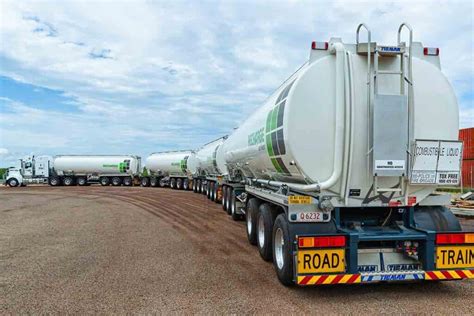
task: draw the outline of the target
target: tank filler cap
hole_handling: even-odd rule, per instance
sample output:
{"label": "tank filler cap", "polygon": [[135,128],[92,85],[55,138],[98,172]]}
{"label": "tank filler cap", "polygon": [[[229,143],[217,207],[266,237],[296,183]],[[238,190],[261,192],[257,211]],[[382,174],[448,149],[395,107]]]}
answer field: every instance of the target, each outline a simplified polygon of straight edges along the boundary
{"label": "tank filler cap", "polygon": [[325,197],[321,197],[318,204],[319,209],[323,210],[322,211],[327,213],[332,211],[334,210],[334,206],[331,201],[331,197],[327,196]]}

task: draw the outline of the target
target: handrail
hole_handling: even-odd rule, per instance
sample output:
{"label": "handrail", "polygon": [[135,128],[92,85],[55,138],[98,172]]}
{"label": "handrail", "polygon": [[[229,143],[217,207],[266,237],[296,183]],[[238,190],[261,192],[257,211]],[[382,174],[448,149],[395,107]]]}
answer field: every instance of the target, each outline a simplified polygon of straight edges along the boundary
{"label": "handrail", "polygon": [[409,47],[408,54],[409,52],[408,61],[408,68],[409,72],[408,73],[409,77],[408,79],[411,84],[412,80],[412,46],[413,36],[413,32],[412,28],[408,23],[404,22],[399,26],[397,40],[397,44],[400,45],[401,43],[401,32],[405,26],[409,31]]}
{"label": "handrail", "polygon": [[366,30],[368,35],[367,52],[368,65],[367,78],[367,84],[370,84],[370,76],[371,54],[370,50],[371,42],[371,32],[367,25],[364,23],[360,23],[358,27],[357,26],[356,37],[356,41],[357,47],[359,44],[359,36],[360,30],[363,26]]}

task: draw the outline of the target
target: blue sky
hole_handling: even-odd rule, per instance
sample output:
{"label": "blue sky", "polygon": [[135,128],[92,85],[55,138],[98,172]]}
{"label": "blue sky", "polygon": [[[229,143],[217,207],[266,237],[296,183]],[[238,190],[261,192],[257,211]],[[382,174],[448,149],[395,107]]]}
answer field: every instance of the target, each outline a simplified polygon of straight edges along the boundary
{"label": "blue sky", "polygon": [[471,1],[437,1],[435,5],[428,1],[278,1],[113,1],[4,1],[0,2],[0,166],[11,165],[18,158],[30,153],[39,154],[138,154],[144,157],[154,151],[182,148],[193,148],[228,133],[258,107],[275,88],[307,59],[311,41],[340,37],[347,42],[354,42],[354,29],[359,22],[367,22],[372,28],[376,41],[393,44],[398,26],[403,20],[409,22],[415,30],[415,40],[422,41],[425,46],[440,48],[443,72],[448,76],[458,97],[462,127],[473,126],[474,109],[474,56],[473,6]]}

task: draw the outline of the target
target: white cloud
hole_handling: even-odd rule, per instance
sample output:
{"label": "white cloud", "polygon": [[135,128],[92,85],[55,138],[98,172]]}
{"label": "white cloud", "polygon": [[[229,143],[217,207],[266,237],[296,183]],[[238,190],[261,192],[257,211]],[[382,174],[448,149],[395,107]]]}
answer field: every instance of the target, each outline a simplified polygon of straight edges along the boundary
{"label": "white cloud", "polygon": [[9,154],[9,153],[8,149],[4,148],[0,148],[0,156],[5,156]]}
{"label": "white cloud", "polygon": [[[70,113],[34,109],[35,103],[23,104],[10,99],[7,103],[9,111],[0,117],[0,146],[8,147],[12,152],[27,152],[34,150],[73,152],[114,152],[126,150],[144,155],[151,151],[169,148],[192,147],[228,132],[249,114],[285,79],[307,59],[310,41],[341,37],[347,42],[355,42],[355,28],[359,22],[366,22],[371,26],[375,40],[389,44],[396,41],[396,30],[401,21],[408,21],[414,28],[415,38],[428,46],[440,47],[442,67],[453,84],[460,101],[462,124],[468,124],[472,113],[472,98],[462,97],[473,90],[473,28],[472,3],[468,1],[442,1],[434,5],[428,1],[335,1],[273,1],[206,2],[94,1],[11,1],[0,2],[0,74],[27,83],[62,91],[73,100],[67,105],[79,111]],[[14,128],[12,120],[29,123]]]}

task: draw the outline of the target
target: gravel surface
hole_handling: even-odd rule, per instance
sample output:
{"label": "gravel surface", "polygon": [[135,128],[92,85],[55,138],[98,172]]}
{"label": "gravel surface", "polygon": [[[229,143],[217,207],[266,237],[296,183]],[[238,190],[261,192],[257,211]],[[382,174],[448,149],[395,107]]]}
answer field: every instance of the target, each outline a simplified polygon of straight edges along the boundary
{"label": "gravel surface", "polygon": [[[261,260],[256,249],[247,242],[243,222],[234,222],[223,212],[221,207],[198,194],[159,188],[71,187],[31,187],[22,188],[0,188],[0,313],[120,313],[193,313],[210,314],[260,313],[365,314],[375,313],[402,314],[472,314],[474,281],[381,284],[300,288],[286,288],[279,284],[271,264]],[[474,230],[474,220],[463,219],[462,223],[468,229]]]}

